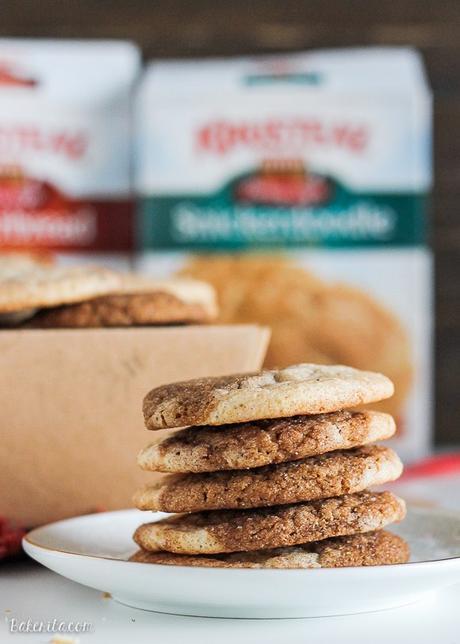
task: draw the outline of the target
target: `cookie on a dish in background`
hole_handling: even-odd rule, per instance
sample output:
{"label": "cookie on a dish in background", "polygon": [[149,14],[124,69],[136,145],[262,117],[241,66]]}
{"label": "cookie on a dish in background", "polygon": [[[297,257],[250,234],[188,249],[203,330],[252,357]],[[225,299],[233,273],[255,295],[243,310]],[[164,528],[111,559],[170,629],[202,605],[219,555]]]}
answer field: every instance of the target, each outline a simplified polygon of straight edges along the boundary
{"label": "cookie on a dish in background", "polygon": [[29,326],[44,328],[83,328],[140,326],[174,324],[206,323],[215,319],[217,312],[214,290],[206,283],[189,278],[162,280],[152,280],[136,275],[122,275],[120,284],[110,293],[79,302],[41,311],[31,321]]}
{"label": "cookie on a dish in background", "polygon": [[90,266],[73,267],[37,266],[19,266],[9,270],[0,272],[0,314],[10,313],[33,309],[46,308],[58,306],[64,303],[77,302],[115,291],[121,283],[120,275],[108,269]]}
{"label": "cookie on a dish in background", "polygon": [[[0,254],[0,282],[15,276],[25,271],[34,271],[45,267],[49,267],[54,264],[53,257],[50,253],[33,253],[25,251],[2,251]],[[0,312],[0,326],[15,327],[31,317],[36,312],[36,308],[32,308],[9,312]]]}

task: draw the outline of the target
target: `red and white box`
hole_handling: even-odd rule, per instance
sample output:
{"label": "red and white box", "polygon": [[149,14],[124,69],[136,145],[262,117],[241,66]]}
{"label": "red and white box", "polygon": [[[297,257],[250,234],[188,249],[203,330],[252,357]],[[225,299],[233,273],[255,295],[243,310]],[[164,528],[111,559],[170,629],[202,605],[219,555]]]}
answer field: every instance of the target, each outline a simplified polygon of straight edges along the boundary
{"label": "red and white box", "polygon": [[64,252],[131,253],[134,237],[133,206],[131,180],[131,98],[133,86],[140,69],[140,54],[134,43],[120,41],[68,41],[0,39],[0,250],[50,250]]}

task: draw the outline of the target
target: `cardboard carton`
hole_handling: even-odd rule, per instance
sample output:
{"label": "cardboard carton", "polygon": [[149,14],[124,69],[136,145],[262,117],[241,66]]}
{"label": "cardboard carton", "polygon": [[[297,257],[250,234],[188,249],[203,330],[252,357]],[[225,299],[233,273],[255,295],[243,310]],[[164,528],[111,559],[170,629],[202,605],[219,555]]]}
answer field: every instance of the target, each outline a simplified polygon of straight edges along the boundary
{"label": "cardboard carton", "polygon": [[142,414],[142,398],[153,387],[170,382],[204,376],[221,375],[258,369],[262,363],[269,337],[268,330],[259,326],[242,325],[238,326],[192,326],[132,329],[36,330],[9,330],[0,332],[0,408],[2,412],[0,451],[0,514],[30,527],[77,514],[130,507],[132,494],[138,486],[153,476],[140,471],[136,464],[137,452],[154,437],[144,426]]}

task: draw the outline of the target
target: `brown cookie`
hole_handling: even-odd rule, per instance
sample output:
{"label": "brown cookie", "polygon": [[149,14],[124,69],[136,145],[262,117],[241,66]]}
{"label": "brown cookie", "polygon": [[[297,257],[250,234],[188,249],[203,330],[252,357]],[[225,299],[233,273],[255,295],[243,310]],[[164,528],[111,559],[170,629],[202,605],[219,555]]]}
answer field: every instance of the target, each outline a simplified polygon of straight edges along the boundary
{"label": "brown cookie", "polygon": [[361,412],[341,411],[335,413],[307,416],[297,416],[272,420],[262,420],[219,427],[192,427],[177,431],[167,438],[160,437],[142,450],[138,457],[138,464],[143,470],[175,473],[202,472],[245,469],[300,459],[340,449],[346,449],[390,438],[395,432],[395,423],[391,416],[378,412],[367,411]]}
{"label": "brown cookie", "polygon": [[130,561],[153,564],[183,566],[223,568],[282,568],[289,569],[330,568],[360,566],[372,566],[407,563],[410,554],[408,545],[401,537],[386,531],[379,531],[334,538],[291,547],[259,551],[245,552],[207,556],[203,555],[182,555],[165,552],[149,552],[141,549],[131,557]]}
{"label": "brown cookie", "polygon": [[329,538],[379,530],[389,523],[402,520],[406,512],[404,502],[390,492],[373,493],[367,491],[329,499],[297,504],[247,510],[220,510],[182,515],[178,515],[155,522],[142,525],[134,532],[134,540],[143,550],[173,552],[179,554],[210,554],[257,550],[290,546]]}
{"label": "brown cookie", "polygon": [[342,365],[327,366],[312,364],[299,364],[280,369],[267,370],[256,373],[242,374],[213,378],[203,378],[161,386],[148,393],[144,400],[143,409],[145,422],[148,429],[172,428],[187,425],[220,425],[230,423],[238,423],[267,418],[276,418],[337,411],[342,409],[380,400],[393,395],[393,386],[390,380],[381,374],[353,369]]}
{"label": "brown cookie", "polygon": [[359,492],[369,487],[379,485],[396,479],[402,474],[402,463],[394,451],[386,447],[374,445],[320,455],[301,460],[249,470],[218,472],[203,474],[168,475],[155,484],[147,486],[135,494],[134,503],[139,509],[169,512],[195,512],[219,509],[242,509],[295,503]]}
{"label": "brown cookie", "polygon": [[172,280],[160,282],[130,276],[131,278],[124,277],[122,286],[118,292],[71,305],[63,306],[50,310],[40,311],[31,321],[28,326],[46,328],[71,328],[114,327],[168,324],[202,323],[211,321],[217,315],[213,291],[207,284],[193,280]]}

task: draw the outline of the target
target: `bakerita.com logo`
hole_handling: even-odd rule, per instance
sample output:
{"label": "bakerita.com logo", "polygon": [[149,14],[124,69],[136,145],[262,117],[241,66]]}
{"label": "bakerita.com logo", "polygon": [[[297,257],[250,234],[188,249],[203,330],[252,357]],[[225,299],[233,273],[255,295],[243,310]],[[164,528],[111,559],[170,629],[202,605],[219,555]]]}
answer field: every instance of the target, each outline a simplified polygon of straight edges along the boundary
{"label": "bakerita.com logo", "polygon": [[364,125],[344,122],[330,123],[325,123],[315,118],[270,119],[259,121],[234,122],[227,120],[215,120],[199,128],[196,134],[197,151],[223,156],[239,148],[249,148],[253,150],[274,153],[288,152],[292,154],[313,147],[323,147],[340,148],[348,151],[353,154],[362,154],[368,146],[369,136],[368,128]]}
{"label": "bakerita.com logo", "polygon": [[[10,634],[73,634],[77,634],[90,633],[94,632],[94,624],[85,620],[63,620],[58,618],[46,619],[33,619],[29,618],[23,619],[15,617],[6,617],[7,628]],[[77,642],[73,639],[66,639],[61,642],[67,641]],[[58,641],[58,639],[53,638],[52,641]]]}

